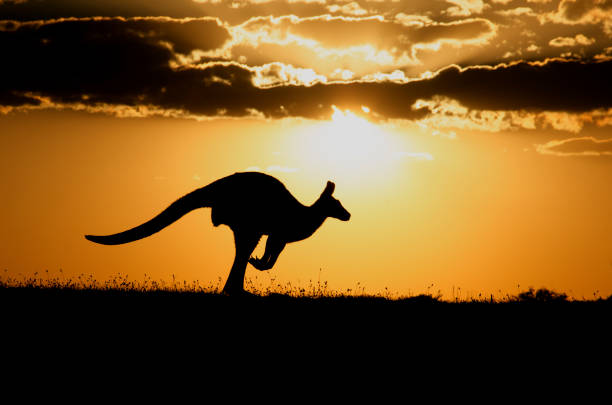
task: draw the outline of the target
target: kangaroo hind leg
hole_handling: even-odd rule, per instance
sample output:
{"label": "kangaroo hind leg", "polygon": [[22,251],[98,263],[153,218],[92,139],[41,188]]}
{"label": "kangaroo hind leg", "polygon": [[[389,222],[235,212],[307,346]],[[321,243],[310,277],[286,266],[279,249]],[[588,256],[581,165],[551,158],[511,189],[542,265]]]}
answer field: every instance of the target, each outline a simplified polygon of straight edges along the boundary
{"label": "kangaroo hind leg", "polygon": [[256,258],[252,257],[247,261],[257,269],[261,271],[270,270],[274,265],[278,257],[284,248],[287,243],[282,239],[278,238],[271,235],[267,241],[265,250],[264,255],[260,258]]}
{"label": "kangaroo hind leg", "polygon": [[236,251],[234,261],[227,280],[223,290],[224,293],[231,295],[244,293],[244,280],[247,263],[250,256],[260,239],[261,235],[256,233],[244,231],[234,230],[234,238]]}

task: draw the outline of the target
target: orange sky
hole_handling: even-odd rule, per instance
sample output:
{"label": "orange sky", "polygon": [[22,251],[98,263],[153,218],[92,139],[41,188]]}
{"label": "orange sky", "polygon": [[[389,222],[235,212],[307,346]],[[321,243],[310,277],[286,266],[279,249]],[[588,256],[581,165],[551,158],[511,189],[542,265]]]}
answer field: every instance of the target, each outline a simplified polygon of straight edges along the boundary
{"label": "orange sky", "polygon": [[[330,218],[310,239],[288,245],[271,271],[260,273],[249,266],[246,277],[265,286],[274,281],[307,287],[310,281],[327,280],[331,289],[343,291],[365,285],[366,292],[408,294],[442,291],[445,298],[474,296],[514,294],[529,287],[556,289],[578,298],[612,294],[612,80],[612,4],[605,0],[511,1],[450,0],[428,1],[259,0],[147,2],[110,0],[93,3],[65,0],[59,8],[46,1],[0,2],[0,47],[5,63],[0,65],[0,269],[10,276],[62,271],[67,276],[90,274],[102,281],[120,272],[133,278],[176,279],[224,285],[235,252],[230,229],[212,227],[209,208],[196,211],[151,237],[122,246],[100,246],[83,239],[84,234],[108,235],[141,224],[186,193],[237,171],[259,170],[279,178],[304,205],[316,201],[329,179],[337,183],[334,195],[353,216],[347,223]],[[261,256],[263,239],[255,253]]]}
{"label": "orange sky", "polygon": [[451,297],[453,286],[473,295],[517,291],[517,286],[544,286],[588,297],[598,289],[603,295],[612,292],[611,219],[609,208],[612,203],[610,161],[589,157],[557,157],[538,154],[529,145],[535,141],[532,134],[468,134],[455,140],[423,135],[410,126],[381,129],[407,153],[427,153],[431,158],[402,157],[386,165],[375,165],[353,177],[339,168],[328,176],[316,167],[335,168],[330,151],[298,157],[293,145],[308,145],[308,128],[319,128],[322,122],[216,120],[208,122],[157,118],[123,119],[80,113],[39,112],[2,118],[1,152],[3,193],[1,266],[11,274],[63,270],[66,275],[85,273],[103,279],[120,272],[138,280],[146,273],[155,279],[199,280],[203,284],[215,283],[219,277],[225,278],[234,256],[230,229],[212,227],[209,208],[195,211],[153,237],[121,246],[101,246],[86,241],[82,235],[115,233],[150,219],[182,194],[236,171],[257,167],[281,179],[300,201],[310,205],[318,196],[329,178],[337,183],[335,195],[352,214],[351,221],[344,223],[330,218],[311,239],[288,245],[271,272],[261,273],[249,267],[247,276],[267,285],[271,278],[307,285],[309,280],[325,279],[335,289],[355,288],[358,281],[373,293],[387,288],[401,294],[424,292],[429,284]]}

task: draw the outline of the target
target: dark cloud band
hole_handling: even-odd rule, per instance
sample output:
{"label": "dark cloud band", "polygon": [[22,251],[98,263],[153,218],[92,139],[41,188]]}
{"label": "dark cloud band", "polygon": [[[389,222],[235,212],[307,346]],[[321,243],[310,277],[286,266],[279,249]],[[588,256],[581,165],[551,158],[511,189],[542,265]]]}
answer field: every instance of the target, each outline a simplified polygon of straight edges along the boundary
{"label": "dark cloud band", "polygon": [[94,101],[129,104],[136,103],[141,95],[161,90],[172,75],[169,63],[176,58],[176,53],[188,53],[194,50],[206,51],[220,47],[230,37],[227,31],[216,19],[208,18],[178,20],[166,18],[86,18],[28,22],[24,23],[8,21],[0,22],[0,46],[3,62],[0,67],[0,92],[5,95],[32,92],[41,94],[63,102],[73,102],[89,97]]}
{"label": "dark cloud band", "polygon": [[255,69],[238,63],[210,63],[198,66],[176,63],[178,53],[185,54],[197,50],[208,52],[220,49],[230,37],[226,28],[213,18],[188,19],[152,18],[129,19],[117,18],[89,18],[20,23],[4,21],[0,25],[0,47],[5,62],[0,65],[0,101],[4,106],[37,105],[40,97],[45,97],[58,104],[153,106],[157,109],[181,110],[193,115],[210,116],[225,115],[238,116],[251,115],[255,110],[269,117],[294,116],[316,118],[329,116],[332,104],[342,108],[360,108],[363,104],[384,118],[417,119],[428,113],[428,109],[414,110],[413,106],[417,100],[440,96],[455,99],[468,108],[480,110],[566,111],[577,112],[612,107],[612,83],[609,79],[612,61],[585,62],[556,59],[538,63],[523,62],[492,67],[478,66],[462,69],[456,66],[446,68],[429,78],[407,82],[339,82],[309,86],[281,85],[264,89],[254,85]]}

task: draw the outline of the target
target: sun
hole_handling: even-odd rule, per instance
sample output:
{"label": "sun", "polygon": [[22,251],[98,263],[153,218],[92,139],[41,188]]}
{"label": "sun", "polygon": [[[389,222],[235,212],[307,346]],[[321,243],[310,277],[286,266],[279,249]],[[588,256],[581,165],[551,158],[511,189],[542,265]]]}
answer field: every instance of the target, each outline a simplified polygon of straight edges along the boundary
{"label": "sun", "polygon": [[297,135],[296,150],[302,164],[307,167],[317,167],[320,171],[339,179],[361,181],[367,178],[375,177],[387,174],[401,157],[402,151],[406,148],[405,141],[382,126],[369,121],[366,117],[370,112],[369,107],[363,106],[359,115],[349,110],[342,110],[332,105],[333,111],[331,120],[313,124],[301,129]]}

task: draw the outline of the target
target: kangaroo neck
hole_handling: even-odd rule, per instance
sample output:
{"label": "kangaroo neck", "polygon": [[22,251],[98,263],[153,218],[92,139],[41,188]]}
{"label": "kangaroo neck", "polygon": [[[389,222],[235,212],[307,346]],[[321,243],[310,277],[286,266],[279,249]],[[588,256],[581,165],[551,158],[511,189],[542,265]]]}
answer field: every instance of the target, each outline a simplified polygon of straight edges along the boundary
{"label": "kangaroo neck", "polygon": [[323,213],[316,201],[312,206],[302,206],[301,208],[294,227],[289,230],[288,242],[297,241],[305,239],[312,235],[322,224],[325,220],[327,216],[323,214]]}

